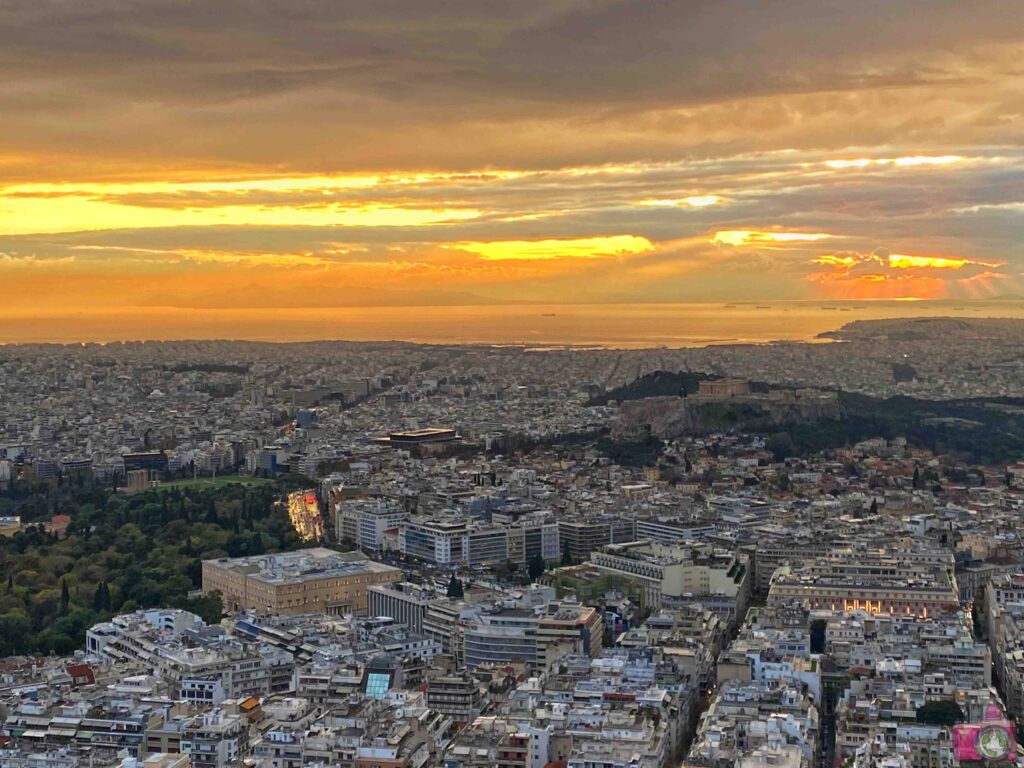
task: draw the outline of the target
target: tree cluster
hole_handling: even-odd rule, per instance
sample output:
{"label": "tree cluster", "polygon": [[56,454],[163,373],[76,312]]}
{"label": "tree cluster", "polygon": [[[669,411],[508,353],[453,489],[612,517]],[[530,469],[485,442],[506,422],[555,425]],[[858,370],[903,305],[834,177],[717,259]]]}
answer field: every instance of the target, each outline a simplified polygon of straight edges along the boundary
{"label": "tree cluster", "polygon": [[[201,560],[246,555],[296,548],[300,543],[279,500],[282,490],[276,483],[247,488],[240,484],[208,489],[171,487],[128,496],[111,492],[108,485],[84,481],[57,485],[35,484],[16,488],[13,494],[0,498],[0,512],[21,515],[26,529],[0,541],[0,576],[7,585],[0,592],[0,655],[67,653],[82,647],[86,628],[113,615],[147,607],[180,607],[195,612],[208,621],[219,621],[223,611],[218,596],[188,597],[201,586]],[[42,523],[59,512],[72,518],[64,537],[48,532]]]}

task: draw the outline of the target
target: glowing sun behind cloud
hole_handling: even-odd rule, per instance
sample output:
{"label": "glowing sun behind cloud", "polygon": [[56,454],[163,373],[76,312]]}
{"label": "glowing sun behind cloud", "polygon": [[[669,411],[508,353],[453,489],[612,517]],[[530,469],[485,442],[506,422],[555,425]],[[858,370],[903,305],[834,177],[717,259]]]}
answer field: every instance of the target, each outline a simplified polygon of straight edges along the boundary
{"label": "glowing sun behind cloud", "polygon": [[717,195],[710,194],[708,195],[697,195],[680,198],[658,198],[641,200],[639,204],[643,206],[669,208],[687,207],[694,208],[702,208],[715,205],[719,205],[725,202],[725,199]]}
{"label": "glowing sun behind cloud", "polygon": [[814,242],[831,238],[833,235],[822,233],[739,230],[722,230],[715,233],[711,241],[713,243],[737,246],[788,243]]}
{"label": "glowing sun behind cloud", "polygon": [[1001,264],[963,257],[937,256],[889,253],[886,249],[877,249],[868,254],[846,252],[827,254],[812,259],[812,263],[825,269],[809,275],[807,279],[821,285],[827,297],[859,300],[880,299],[918,300],[947,298],[956,294],[982,298],[995,292],[993,283],[1006,277],[995,271]]}

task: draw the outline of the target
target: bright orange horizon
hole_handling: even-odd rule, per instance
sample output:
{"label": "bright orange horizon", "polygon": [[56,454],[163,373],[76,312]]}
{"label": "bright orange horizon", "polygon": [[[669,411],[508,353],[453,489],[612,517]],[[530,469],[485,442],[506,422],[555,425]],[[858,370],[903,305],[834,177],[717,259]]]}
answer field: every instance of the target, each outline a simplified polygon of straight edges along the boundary
{"label": "bright orange horizon", "polygon": [[92,315],[147,308],[264,310],[329,307],[726,301],[984,299],[1024,293],[1020,245],[1024,221],[1024,95],[1016,69],[1023,30],[1013,9],[995,1],[972,5],[876,2],[825,9],[809,0],[781,5],[525,1],[514,8],[478,2],[376,4],[316,1],[297,9],[227,0],[213,10],[137,0],[96,0],[87,14],[74,4],[14,0],[0,9],[0,107],[0,300],[5,317]]}

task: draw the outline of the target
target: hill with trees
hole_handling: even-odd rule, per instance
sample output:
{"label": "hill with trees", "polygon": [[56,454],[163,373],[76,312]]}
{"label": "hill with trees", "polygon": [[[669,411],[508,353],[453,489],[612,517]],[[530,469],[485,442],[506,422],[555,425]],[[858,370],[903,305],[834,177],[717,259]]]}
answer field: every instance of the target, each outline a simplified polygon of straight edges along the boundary
{"label": "hill with trees", "polygon": [[953,454],[975,464],[1000,465],[1024,459],[1024,399],[937,401],[903,397],[881,399],[850,393],[840,393],[840,404],[844,413],[843,418],[780,426],[771,431],[790,435],[795,453],[806,453],[844,446],[875,437],[890,439],[904,436],[911,445],[941,453]]}
{"label": "hill with trees", "polygon": [[[656,371],[589,400],[589,405],[601,405],[613,400],[627,404],[609,439],[604,439],[597,447],[618,462],[640,466],[652,463],[657,457],[654,443],[645,437],[659,431],[652,428],[662,411],[680,416],[679,433],[740,432],[770,434],[777,459],[842,447],[875,437],[890,439],[904,436],[911,445],[953,455],[975,464],[997,465],[1024,460],[1024,398],[988,398],[949,400],[931,400],[902,396],[880,398],[849,392],[838,392],[838,407],[824,416],[811,410],[800,419],[787,416],[766,418],[762,410],[740,401],[693,403],[681,400],[673,402],[684,390],[691,394],[698,390],[700,381],[713,378],[699,373]],[[751,382],[752,392],[762,392],[768,388],[764,383]],[[899,372],[908,379],[917,373],[909,369]],[[630,401],[649,400],[649,405]]]}
{"label": "hill with trees", "polygon": [[697,392],[700,381],[712,378],[704,374],[682,371],[677,372],[663,371],[656,371],[645,375],[627,384],[612,389],[593,397],[586,404],[591,406],[604,405],[611,401],[620,402],[655,397],[691,395]]}

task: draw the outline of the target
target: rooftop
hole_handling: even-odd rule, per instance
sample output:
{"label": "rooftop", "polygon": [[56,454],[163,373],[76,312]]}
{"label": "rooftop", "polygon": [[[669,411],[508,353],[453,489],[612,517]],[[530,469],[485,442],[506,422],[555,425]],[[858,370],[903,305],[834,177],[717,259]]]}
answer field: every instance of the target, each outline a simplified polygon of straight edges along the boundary
{"label": "rooftop", "polygon": [[360,553],[341,553],[321,546],[284,553],[234,558],[221,558],[204,562],[213,564],[220,568],[244,574],[253,579],[276,584],[292,581],[313,580],[371,573],[402,573],[399,569],[367,559]]}

